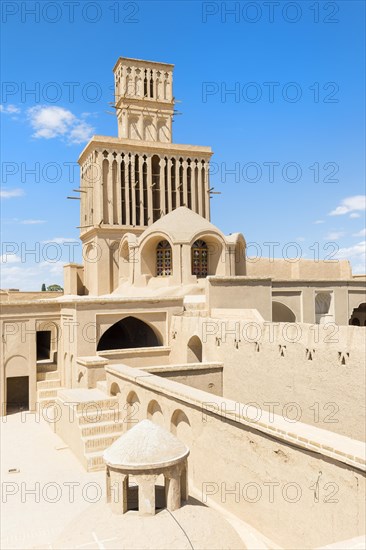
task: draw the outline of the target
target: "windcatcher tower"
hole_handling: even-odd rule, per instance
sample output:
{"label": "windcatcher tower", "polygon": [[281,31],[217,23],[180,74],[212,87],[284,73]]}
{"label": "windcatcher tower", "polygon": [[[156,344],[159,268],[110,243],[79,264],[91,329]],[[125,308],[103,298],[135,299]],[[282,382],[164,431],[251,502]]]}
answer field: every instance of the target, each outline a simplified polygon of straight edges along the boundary
{"label": "windcatcher tower", "polygon": [[209,162],[212,152],[210,147],[176,144],[172,143],[172,124],[174,115],[173,74],[174,65],[128,58],[119,58],[113,69],[115,80],[115,108],[118,124],[118,137],[94,136],[83,151],[79,159],[81,170],[81,186],[80,237],[87,257],[87,248],[94,247],[100,256],[98,261],[85,263],[84,282],[87,294],[108,294],[118,286],[118,250],[121,239],[126,232],[139,235],[150,225],[179,206],[186,206],[208,220],[210,219],[209,191]]}

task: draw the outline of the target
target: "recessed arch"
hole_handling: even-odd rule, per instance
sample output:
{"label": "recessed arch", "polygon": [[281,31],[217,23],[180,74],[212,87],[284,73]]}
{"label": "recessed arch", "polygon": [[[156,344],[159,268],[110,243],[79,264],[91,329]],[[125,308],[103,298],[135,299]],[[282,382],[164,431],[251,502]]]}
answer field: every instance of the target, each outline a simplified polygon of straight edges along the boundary
{"label": "recessed arch", "polygon": [[287,306],[280,302],[274,301],[272,303],[272,322],[296,322],[296,317],[293,311]]}
{"label": "recessed arch", "polygon": [[110,392],[109,392],[111,396],[117,396],[121,394],[121,390],[119,385],[115,382],[114,381],[111,385],[110,390]]}
{"label": "recessed arch", "polygon": [[220,261],[222,257],[224,247],[224,243],[218,234],[204,233],[195,235],[191,242],[191,273],[199,278],[204,278],[209,275],[225,275],[225,261]]}
{"label": "recessed arch", "polygon": [[164,232],[160,232],[148,236],[145,241],[141,245],[140,251],[141,267],[141,274],[146,275],[150,277],[156,277],[158,272],[157,267],[157,248],[160,242],[165,242],[168,244],[165,246],[170,246],[170,250],[171,260],[170,262],[172,271],[172,252],[173,248],[169,236],[163,233]]}
{"label": "recessed arch", "polygon": [[333,298],[333,291],[320,291],[315,293],[315,319],[317,324],[321,324],[333,321],[333,316],[332,314],[334,309]]}
{"label": "recessed arch", "polygon": [[187,347],[187,362],[189,363],[193,363],[202,362],[202,342],[200,338],[198,336],[194,335],[195,336],[192,336],[188,342]]}
{"label": "recessed arch", "polygon": [[127,429],[132,427],[139,422],[139,413],[141,405],[140,401],[136,392],[132,390],[129,393],[126,399],[126,403],[125,407],[126,411],[126,415],[124,421],[127,425]]}
{"label": "recessed arch", "polygon": [[164,416],[160,405],[159,404],[156,400],[151,400],[148,405],[147,410],[147,418],[162,427],[164,427]]}
{"label": "recessed arch", "polygon": [[173,434],[184,443],[189,447],[191,446],[192,442],[192,431],[190,422],[186,414],[180,409],[176,409],[173,413],[171,418],[171,422],[170,429]]}
{"label": "recessed arch", "polygon": [[150,325],[135,317],[129,316],[122,319],[114,324],[106,330],[99,340],[97,347],[97,351],[120,349],[125,349],[147,347],[156,347],[162,345],[157,333]]}

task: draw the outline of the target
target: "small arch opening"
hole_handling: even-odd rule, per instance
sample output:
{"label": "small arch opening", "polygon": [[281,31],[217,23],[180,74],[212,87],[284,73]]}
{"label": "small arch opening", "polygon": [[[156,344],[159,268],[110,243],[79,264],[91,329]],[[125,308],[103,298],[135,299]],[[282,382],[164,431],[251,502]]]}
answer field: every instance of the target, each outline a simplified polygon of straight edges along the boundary
{"label": "small arch opening", "polygon": [[202,342],[198,336],[192,336],[188,342],[187,351],[187,362],[189,363],[193,363],[202,362]]}

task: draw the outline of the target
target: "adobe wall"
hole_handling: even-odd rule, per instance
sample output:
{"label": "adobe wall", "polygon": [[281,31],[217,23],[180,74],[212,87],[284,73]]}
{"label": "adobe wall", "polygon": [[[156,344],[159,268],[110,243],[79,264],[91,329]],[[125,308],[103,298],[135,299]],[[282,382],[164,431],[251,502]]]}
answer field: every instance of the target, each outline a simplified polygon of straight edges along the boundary
{"label": "adobe wall", "polygon": [[1,336],[0,357],[0,398],[1,414],[5,414],[5,405],[7,400],[6,391],[6,379],[12,377],[29,376],[29,403],[30,409],[34,409],[36,404],[37,378],[36,333],[39,330],[51,330],[51,357],[50,362],[54,362],[56,369],[60,363],[60,357],[56,351],[61,340],[59,304],[50,302],[46,303],[28,302],[24,304],[20,301],[9,304],[2,304],[1,310],[0,327]]}
{"label": "adobe wall", "polygon": [[211,362],[209,363],[202,363],[160,366],[146,367],[140,370],[145,370],[150,373],[192,387],[218,396],[222,396],[223,388],[223,365],[215,362]]}
{"label": "adobe wall", "polygon": [[363,493],[365,478],[362,471],[364,460],[360,456],[362,445],[347,438],[301,424],[289,426],[279,417],[262,416],[258,423],[250,422],[242,412],[232,412],[236,403],[153,375],[138,376],[140,371],[121,365],[106,367],[108,388],[117,383],[121,391],[119,398],[122,411],[134,391],[134,405],[131,410],[130,425],[145,418],[151,401],[157,401],[162,410],[158,421],[190,447],[189,467],[190,491],[193,485],[199,492],[203,501],[221,506],[258,530],[283,548],[302,548],[305,540],[309,549],[356,536],[363,532],[365,515]]}
{"label": "adobe wall", "polygon": [[194,334],[201,338],[203,345],[203,361],[218,361],[224,364],[224,396],[242,403],[255,403],[265,411],[271,410],[284,416],[360,440],[365,440],[365,402],[364,395],[366,330],[362,327],[327,325],[243,322],[238,319],[201,317],[175,316],[172,320],[172,330],[176,331],[176,339],[171,341],[171,362],[179,362],[179,358],[185,355],[189,339]]}

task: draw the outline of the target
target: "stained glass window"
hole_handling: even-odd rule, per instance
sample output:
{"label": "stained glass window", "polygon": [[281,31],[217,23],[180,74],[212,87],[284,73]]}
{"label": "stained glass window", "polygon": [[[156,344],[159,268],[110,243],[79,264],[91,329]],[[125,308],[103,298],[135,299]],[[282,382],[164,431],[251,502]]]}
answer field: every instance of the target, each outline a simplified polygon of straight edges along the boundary
{"label": "stained glass window", "polygon": [[208,248],[206,242],[202,240],[198,240],[193,243],[192,249],[192,274],[197,276],[199,278],[203,278],[207,277],[208,273]]}
{"label": "stained glass window", "polygon": [[158,243],[156,250],[156,262],[157,268],[156,272],[158,277],[163,277],[172,275],[172,251],[169,241],[165,240]]}

